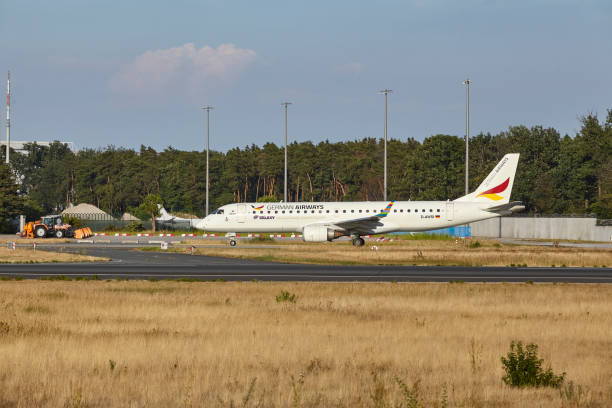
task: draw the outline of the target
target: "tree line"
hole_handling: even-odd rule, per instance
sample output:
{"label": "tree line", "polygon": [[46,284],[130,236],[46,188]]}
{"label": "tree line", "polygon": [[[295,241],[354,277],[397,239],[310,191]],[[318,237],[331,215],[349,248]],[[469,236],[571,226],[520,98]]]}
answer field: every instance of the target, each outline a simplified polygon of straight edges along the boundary
{"label": "tree line", "polygon": [[[179,150],[169,147],[162,151],[143,146],[138,150],[110,146],[102,149],[85,149],[74,153],[65,145],[57,142],[48,147],[32,144],[26,145],[27,154],[11,154],[14,189],[0,186],[0,195],[16,190],[21,211],[31,216],[41,213],[57,213],[73,203],[90,203],[113,215],[120,215],[127,211],[136,211],[149,194],[159,195],[167,209],[202,216],[205,212],[205,152]],[[593,114],[581,117],[581,130],[574,136],[562,136],[554,128],[515,126],[497,134],[482,133],[470,139],[470,190],[475,189],[505,153],[521,152],[512,198],[524,202],[528,212],[542,214],[596,214],[601,218],[612,218],[612,109],[603,121]],[[290,201],[326,201],[383,200],[383,143],[381,139],[366,138],[361,140],[331,143],[294,142],[288,146],[288,196]],[[439,200],[454,199],[464,194],[465,144],[462,137],[438,134],[419,141],[409,138],[403,140],[391,139],[388,143],[388,198],[398,200]],[[284,148],[271,143],[261,146],[253,145],[210,154],[210,191],[211,209],[232,202],[259,201],[263,199],[283,199]]]}

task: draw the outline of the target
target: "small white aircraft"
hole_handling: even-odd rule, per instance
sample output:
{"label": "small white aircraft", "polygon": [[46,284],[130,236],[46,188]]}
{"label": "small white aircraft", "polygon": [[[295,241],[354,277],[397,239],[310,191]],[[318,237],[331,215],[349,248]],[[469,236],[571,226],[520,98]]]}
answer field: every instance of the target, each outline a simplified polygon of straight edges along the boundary
{"label": "small white aircraft", "polygon": [[159,204],[158,205],[160,216],[156,217],[156,221],[163,223],[161,224],[168,223],[173,224],[173,223],[185,225],[191,228],[197,228],[197,225],[201,223],[204,219],[193,218],[195,219],[184,218],[178,217],[171,214],[167,212],[165,208]]}
{"label": "small white aircraft", "polygon": [[236,246],[235,233],[250,232],[287,232],[302,233],[304,241],[313,242],[331,241],[342,236],[350,236],[355,246],[364,246],[363,235],[369,235],[402,231],[411,232],[439,229],[510,214],[525,209],[521,202],[509,202],[519,158],[519,153],[505,155],[475,191],[453,201],[400,201],[380,202],[299,202],[255,203],[235,203],[222,206],[194,226],[199,229],[218,232],[227,232],[232,246]]}

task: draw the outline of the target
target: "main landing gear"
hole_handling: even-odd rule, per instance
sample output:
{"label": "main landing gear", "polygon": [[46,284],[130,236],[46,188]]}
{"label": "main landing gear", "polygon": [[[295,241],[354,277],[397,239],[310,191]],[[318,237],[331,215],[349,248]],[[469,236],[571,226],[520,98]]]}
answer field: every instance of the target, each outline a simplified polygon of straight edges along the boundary
{"label": "main landing gear", "polygon": [[355,247],[360,247],[364,245],[365,243],[364,239],[358,236],[357,237],[353,237],[352,242]]}

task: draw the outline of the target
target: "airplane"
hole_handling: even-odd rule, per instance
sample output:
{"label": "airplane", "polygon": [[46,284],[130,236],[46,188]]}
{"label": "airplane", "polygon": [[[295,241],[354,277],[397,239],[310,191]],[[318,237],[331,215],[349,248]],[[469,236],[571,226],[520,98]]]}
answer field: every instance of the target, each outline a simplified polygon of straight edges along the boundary
{"label": "airplane", "polygon": [[196,228],[216,232],[226,232],[231,246],[236,246],[236,233],[250,232],[254,233],[277,232],[301,233],[305,242],[322,242],[331,241],[342,236],[351,236],[353,245],[358,247],[365,245],[362,236],[403,231],[408,232],[426,231],[460,225],[522,211],[524,207],[520,201],[509,201],[519,159],[518,152],[505,155],[475,191],[452,201],[408,201],[372,202],[368,201],[356,202],[285,202],[263,203],[235,203],[222,206],[196,224]]}
{"label": "airplane", "polygon": [[193,218],[195,219],[184,218],[178,217],[171,214],[167,212],[165,208],[162,205],[158,204],[158,207],[160,215],[154,219],[162,224],[178,224],[187,226],[191,228],[197,228],[197,225],[203,221],[203,219]]}

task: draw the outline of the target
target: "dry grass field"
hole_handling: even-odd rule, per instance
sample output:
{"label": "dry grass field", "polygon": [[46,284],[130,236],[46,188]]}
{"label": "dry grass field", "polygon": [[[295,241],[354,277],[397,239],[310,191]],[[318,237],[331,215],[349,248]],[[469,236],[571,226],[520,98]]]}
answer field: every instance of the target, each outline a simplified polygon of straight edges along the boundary
{"label": "dry grass field", "polygon": [[[579,248],[507,245],[491,240],[467,241],[457,240],[399,240],[379,243],[370,241],[362,248],[354,248],[349,241],[340,241],[325,243],[274,243],[280,246],[276,248],[257,248],[245,241],[240,241],[237,247],[228,249],[201,246],[196,248],[195,254],[256,259],[270,261],[295,263],[340,264],[416,265],[506,266],[513,265],[540,266],[584,266],[593,267],[612,266],[612,249],[590,248]],[[372,250],[375,245],[378,250]],[[177,251],[185,251],[184,248]],[[198,241],[187,241],[193,243]]]}
{"label": "dry grass field", "polygon": [[31,249],[18,248],[14,250],[9,250],[5,247],[0,247],[0,264],[5,263],[33,263],[56,262],[87,262],[108,261],[108,258],[95,257],[91,256],[68,253],[46,251],[40,250],[35,251]]}
{"label": "dry grass field", "polygon": [[[0,281],[0,407],[111,407],[118,406],[141,407],[399,407],[612,407],[612,285],[485,284],[418,284],[226,283],[79,281]],[[511,340],[538,343],[541,357],[557,372],[565,372],[573,387],[515,389],[503,384],[500,357],[508,351]],[[276,301],[283,289],[297,296],[296,303]],[[403,391],[398,379],[407,385]]]}
{"label": "dry grass field", "polygon": [[64,238],[59,239],[57,238],[35,238],[33,239],[23,238],[16,236],[9,238],[4,238],[0,239],[0,244],[5,244],[9,242],[15,242],[19,245],[36,243],[39,244],[51,244],[68,243],[72,242],[72,239]]}

